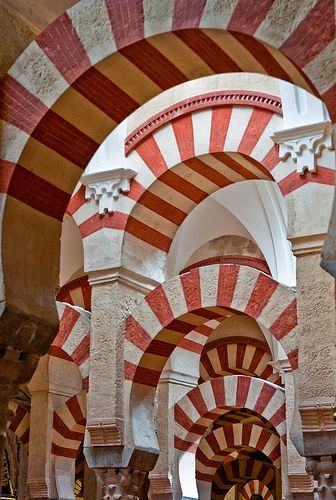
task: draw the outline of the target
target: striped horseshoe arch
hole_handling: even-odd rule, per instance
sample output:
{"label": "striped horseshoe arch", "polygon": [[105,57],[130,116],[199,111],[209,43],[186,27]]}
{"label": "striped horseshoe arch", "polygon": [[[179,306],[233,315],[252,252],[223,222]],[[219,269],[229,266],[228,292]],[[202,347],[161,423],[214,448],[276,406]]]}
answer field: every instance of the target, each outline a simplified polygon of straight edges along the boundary
{"label": "striped horseshoe arch", "polygon": [[275,500],[271,492],[267,486],[258,479],[255,479],[250,481],[240,489],[239,494],[239,500],[250,500],[253,495],[259,495],[265,500]]}
{"label": "striped horseshoe arch", "polygon": [[[213,0],[198,2],[172,0],[166,9],[162,3],[149,0],[103,0],[98,4],[93,0],[81,0],[45,29],[24,51],[5,77],[1,87],[0,95],[5,149],[3,155],[1,192],[5,194],[4,211],[11,227],[4,225],[6,244],[2,255],[4,271],[12,276],[5,282],[11,297],[20,297],[12,305],[19,307],[25,299],[24,309],[36,314],[50,306],[54,291],[54,263],[57,270],[58,252],[46,256],[41,241],[48,240],[52,248],[59,249],[59,227],[76,183],[98,147],[113,128],[142,104],[161,92],[189,80],[215,74],[238,72],[261,73],[290,81],[316,94],[314,83],[332,109],[336,94],[335,76],[323,71],[326,58],[334,52],[333,0],[290,2],[289,11],[279,8],[279,2],[268,2],[261,15],[257,2],[238,0],[223,3],[219,10]],[[31,252],[10,252],[17,240],[18,233],[23,247],[29,247]],[[36,276],[34,287],[25,287],[26,269]],[[309,37],[305,36],[308,25],[317,27]],[[32,71],[35,67],[43,68],[42,72]],[[114,225],[120,218],[110,218]],[[53,324],[57,323],[55,310]],[[287,22],[289,12],[291,23]]]}
{"label": "striped horseshoe arch", "polygon": [[283,389],[275,385],[257,378],[233,375],[210,380],[192,389],[179,401],[174,406],[175,429],[174,444],[176,449],[195,453],[200,440],[209,427],[219,416],[235,408],[247,408],[259,414],[270,422],[278,433],[285,444],[286,442],[285,403],[285,397]]}
{"label": "striped horseshoe arch", "polygon": [[268,276],[249,267],[225,264],[206,266],[194,269],[187,273],[173,278],[155,289],[144,298],[127,319],[124,333],[125,341],[125,378],[131,382],[152,387],[156,387],[162,370],[169,356],[185,335],[208,320],[226,316],[228,309],[251,316],[262,324],[280,342],[292,363],[293,368],[296,369],[296,349],[295,328],[297,323],[295,295],[291,290],[281,285]]}
{"label": "striped horseshoe arch", "polygon": [[201,356],[200,363],[200,383],[219,376],[234,374],[243,374],[258,377],[276,384],[281,385],[281,379],[278,375],[273,373],[273,369],[268,363],[273,359],[269,348],[267,344],[257,339],[243,336],[237,336],[233,337],[226,337],[209,343],[204,346]]}
{"label": "striped horseshoe arch", "polygon": [[80,307],[87,311],[91,311],[91,294],[92,288],[88,281],[88,276],[86,275],[71,281],[62,287],[57,295],[57,301],[66,303]]}
{"label": "striped horseshoe arch", "polygon": [[51,451],[52,455],[71,459],[75,459],[80,445],[84,438],[86,419],[86,391],[84,390],[72,397],[63,404],[54,412],[53,419],[52,442],[52,446]]}
{"label": "striped horseshoe arch", "polygon": [[25,408],[21,405],[17,404],[16,402],[10,401],[9,404],[9,409],[14,413],[14,418],[8,422],[8,427],[18,438],[22,443],[28,452],[29,446],[29,441],[30,419],[30,412]]}
{"label": "striped horseshoe arch", "polygon": [[245,423],[239,423],[235,424],[222,426],[203,437],[198,447],[196,454],[196,478],[205,481],[212,482],[215,474],[219,466],[223,460],[223,455],[240,448],[249,447],[264,453],[271,461],[276,468],[280,470],[281,462],[280,441],[278,435],[263,427],[258,425]]}
{"label": "striped horseshoe arch", "polygon": [[90,340],[91,316],[89,312],[64,303],[58,302],[57,305],[60,321],[59,330],[48,352],[49,355],[55,357],[72,361],[77,365],[82,376],[83,382],[83,386],[88,390],[89,372]]}
{"label": "striped horseshoe arch", "polygon": [[270,463],[252,459],[246,460],[236,460],[220,466],[212,482],[211,495],[211,500],[222,500],[231,488],[236,485],[243,487],[246,483],[246,478],[257,478],[265,484],[272,493],[274,498],[279,489],[280,477],[278,470]]}

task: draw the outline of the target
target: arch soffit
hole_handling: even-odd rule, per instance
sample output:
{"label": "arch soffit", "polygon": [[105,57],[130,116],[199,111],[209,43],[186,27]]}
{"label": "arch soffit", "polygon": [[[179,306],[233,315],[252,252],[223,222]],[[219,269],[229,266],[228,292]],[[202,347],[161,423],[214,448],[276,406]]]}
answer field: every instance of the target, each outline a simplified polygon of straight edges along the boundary
{"label": "arch soffit", "polygon": [[243,486],[240,490],[239,495],[241,500],[250,500],[251,496],[255,494],[260,494],[264,500],[275,500],[271,492],[268,487],[264,483],[257,479],[253,479]]}

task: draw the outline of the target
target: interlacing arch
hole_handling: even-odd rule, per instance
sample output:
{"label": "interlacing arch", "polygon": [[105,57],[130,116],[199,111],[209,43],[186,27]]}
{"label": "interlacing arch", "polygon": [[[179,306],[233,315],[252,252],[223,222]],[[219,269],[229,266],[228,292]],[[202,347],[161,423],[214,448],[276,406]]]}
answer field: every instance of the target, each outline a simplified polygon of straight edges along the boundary
{"label": "interlacing arch", "polygon": [[76,364],[81,374],[84,388],[88,389],[89,375],[90,338],[91,323],[90,318],[91,316],[89,312],[64,303],[58,302],[57,307],[60,319],[59,330],[48,352],[49,355],[54,357],[72,361]]}
{"label": "interlacing arch", "polygon": [[253,495],[259,495],[265,500],[275,500],[271,492],[267,486],[258,479],[255,479],[250,481],[241,488],[239,492],[239,500],[250,500]]}
{"label": "interlacing arch", "polygon": [[[5,199],[4,245],[2,254],[6,289],[6,305],[11,311],[20,306],[40,318],[50,309],[57,275],[58,251],[46,252],[41,240],[49,242],[50,248],[59,249],[59,228],[73,189],[98,147],[113,128],[142,104],[161,92],[187,81],[214,74],[241,72],[261,73],[292,82],[314,93],[316,85],[328,104],[333,103],[336,90],[334,76],[326,82],[321,76],[325,58],[329,53],[334,34],[333,15],[324,16],[325,12],[334,12],[333,0],[318,0],[312,7],[308,2],[295,4],[291,13],[292,23],[283,23],[284,14],[276,15],[277,3],[268,3],[261,16],[256,1],[242,7],[241,2],[224,2],[219,9],[212,0],[199,2],[190,9],[190,2],[172,1],[167,9],[163,2],[102,0],[98,9],[96,0],[81,0],[42,32],[21,55],[4,79],[1,90],[3,130],[5,148],[2,161],[3,179],[1,191],[8,195]],[[44,337],[49,345],[58,321],[55,309],[54,314],[48,313],[49,322]],[[30,252],[12,252],[19,234],[22,248],[31,248]],[[26,287],[26,269],[35,277],[34,287]],[[321,27],[306,37],[307,26]],[[44,68],[36,76],[35,67]]]}
{"label": "interlacing arch", "polygon": [[227,451],[231,451],[243,449],[244,447],[253,448],[265,454],[278,470],[280,469],[281,459],[280,443],[279,436],[275,433],[259,425],[246,423],[238,423],[236,424],[222,426],[216,429],[204,436],[199,445],[196,454],[196,478],[205,481],[212,482],[214,475],[223,459],[223,455],[227,455]]}
{"label": "interlacing arch", "polygon": [[286,442],[285,403],[285,397],[283,389],[275,385],[257,378],[237,375],[232,375],[213,379],[203,383],[191,390],[180,400],[174,405],[175,427],[174,445],[176,449],[196,453],[197,447],[200,440],[209,427],[221,415],[235,408],[247,408],[257,413],[269,421],[278,433],[285,444]]}

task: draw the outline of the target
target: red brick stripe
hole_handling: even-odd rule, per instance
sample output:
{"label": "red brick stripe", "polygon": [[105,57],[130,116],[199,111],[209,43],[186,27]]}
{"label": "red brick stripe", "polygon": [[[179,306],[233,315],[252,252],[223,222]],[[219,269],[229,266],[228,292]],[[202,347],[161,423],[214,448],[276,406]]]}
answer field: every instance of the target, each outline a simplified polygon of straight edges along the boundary
{"label": "red brick stripe", "polygon": [[212,116],[210,137],[210,141],[209,152],[211,153],[221,151],[223,152],[227,133],[231,118],[232,111],[232,107],[220,107],[212,109]]}
{"label": "red brick stripe", "polygon": [[174,132],[177,144],[182,161],[195,156],[194,141],[194,135],[192,119],[191,113],[177,118],[172,121],[172,125]]}
{"label": "red brick stripe", "polygon": [[232,302],[237,282],[240,267],[237,265],[230,265],[229,267],[224,265],[220,265],[219,272],[218,284],[217,301],[217,305],[225,307],[230,307]]}
{"label": "red brick stripe", "polygon": [[20,83],[8,74],[5,75],[0,87],[0,100],[1,104],[0,109],[0,119],[13,125],[23,130],[28,134],[32,132],[46,112],[48,111],[48,107],[30,92]]}
{"label": "red brick stripe", "polygon": [[296,190],[310,182],[319,184],[328,185],[335,185],[335,170],[325,167],[317,166],[317,172],[307,172],[303,175],[298,175],[296,171],[294,171],[278,183],[279,187],[281,191],[284,196]]}
{"label": "red brick stripe", "polygon": [[257,2],[252,2],[249,0],[239,0],[239,1],[232,15],[226,30],[242,32],[246,34],[253,35],[266,16],[269,10],[273,4],[275,0],[260,0]]}
{"label": "red brick stripe", "polygon": [[303,67],[313,60],[330,42],[334,40],[336,35],[335,30],[335,4],[334,0],[319,0],[313,8],[308,13],[295,30],[280,47],[280,50],[295,62],[298,66]]}
{"label": "red brick stripe", "polygon": [[140,105],[136,101],[108,78],[94,67],[92,67],[82,75],[80,79],[73,83],[72,87],[95,106],[118,123],[131,114]]}
{"label": "red brick stripe", "polygon": [[206,5],[206,0],[194,0],[190,4],[185,2],[185,0],[176,0],[175,3],[173,19],[172,28],[173,31],[180,29],[186,29],[198,27],[200,23],[205,5]]}
{"label": "red brick stripe", "polygon": [[91,63],[74,27],[67,13],[65,13],[46,28],[38,37],[36,41],[41,48],[53,63],[69,84],[71,84],[87,70],[91,67]]}
{"label": "red brick stripe", "polygon": [[146,296],[145,299],[155,315],[158,319],[162,326],[165,326],[174,319],[174,315],[172,311],[169,303],[165,293],[161,285],[154,289],[151,293]]}
{"label": "red brick stripe", "polygon": [[106,5],[114,36],[117,48],[120,49],[137,41],[144,38],[144,19],[143,4],[142,0],[124,0],[120,1],[112,0],[105,0]]}
{"label": "red brick stripe", "polygon": [[192,270],[186,274],[180,275],[180,280],[187,306],[188,311],[192,311],[196,309],[201,308],[202,304],[200,284],[200,279],[199,268]]}
{"label": "red brick stripe", "polygon": [[247,305],[245,311],[245,313],[254,318],[257,319],[269,301],[273,294],[277,288],[278,284],[267,276],[260,273],[257,280]]}

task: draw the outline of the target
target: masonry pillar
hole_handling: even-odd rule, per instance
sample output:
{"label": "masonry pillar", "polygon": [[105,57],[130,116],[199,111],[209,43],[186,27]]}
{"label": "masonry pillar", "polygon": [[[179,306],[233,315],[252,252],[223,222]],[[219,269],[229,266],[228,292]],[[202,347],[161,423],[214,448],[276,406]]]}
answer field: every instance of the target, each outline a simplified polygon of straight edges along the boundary
{"label": "masonry pillar", "polygon": [[163,500],[180,499],[182,494],[180,485],[179,470],[178,464],[174,464],[176,452],[174,446],[174,435],[175,431],[174,416],[174,405],[179,400],[197,384],[199,376],[199,355],[193,352],[185,350],[180,348],[176,348],[166,365],[162,373],[158,387],[156,400],[157,404],[156,415],[158,440],[160,448],[160,455],[154,470],[150,472],[149,477],[150,481],[149,500]]}

